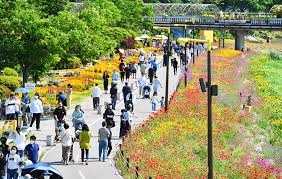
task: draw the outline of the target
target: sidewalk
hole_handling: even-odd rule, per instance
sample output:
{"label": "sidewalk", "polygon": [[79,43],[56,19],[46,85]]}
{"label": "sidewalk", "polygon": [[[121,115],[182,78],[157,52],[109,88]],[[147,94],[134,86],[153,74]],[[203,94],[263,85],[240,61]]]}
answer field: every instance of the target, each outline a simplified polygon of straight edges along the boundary
{"label": "sidewalk", "polygon": [[[44,156],[41,161],[50,163],[59,170],[66,179],[76,179],[80,178],[83,179],[87,178],[110,179],[121,178],[114,165],[113,160],[115,153],[118,149],[118,146],[121,142],[118,137],[119,136],[120,120],[120,110],[124,108],[123,104],[123,100],[118,101],[117,108],[114,112],[115,112],[115,116],[116,126],[112,130],[113,137],[112,140],[113,150],[111,155],[106,162],[98,162],[98,130],[101,126],[103,120],[101,115],[97,115],[97,111],[93,111],[92,106],[92,98],[90,97],[81,104],[82,108],[85,112],[85,119],[93,135],[92,143],[92,147],[89,154],[90,159],[89,161],[89,165],[82,165],[80,161],[80,153],[79,144],[76,142],[74,145],[74,157],[75,163],[67,166],[61,164],[61,144],[56,144],[56,146],[50,147],[46,147],[46,135],[54,135],[54,121],[42,121],[41,126],[42,126],[41,131],[31,131],[38,137]],[[135,128],[145,120],[147,119],[151,112],[151,103],[149,99],[139,99],[138,91],[136,87],[133,93],[137,97],[134,104],[134,116],[132,120],[132,127]],[[170,65],[170,73],[169,90],[170,96],[175,90],[178,82],[179,76],[181,70],[179,69],[178,75],[173,75],[173,69]],[[157,72],[158,79],[159,78],[163,86],[160,93],[159,97],[165,96],[165,85],[166,69],[162,67]],[[105,101],[109,102],[110,100],[109,94],[103,96],[101,100],[101,104],[104,104]],[[71,116],[73,109],[69,109],[67,117],[67,122],[71,125]],[[137,78],[141,76],[138,70],[138,72]],[[130,83],[134,82],[131,79]],[[122,88],[119,86],[119,90]],[[104,113],[104,107],[103,110]]]}

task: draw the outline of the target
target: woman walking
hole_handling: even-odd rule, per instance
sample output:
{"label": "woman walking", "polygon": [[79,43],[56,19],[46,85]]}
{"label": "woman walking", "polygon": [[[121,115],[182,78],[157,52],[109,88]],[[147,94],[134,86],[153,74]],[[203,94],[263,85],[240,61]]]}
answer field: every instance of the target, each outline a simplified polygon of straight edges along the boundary
{"label": "woman walking", "polygon": [[17,148],[18,147],[15,146],[11,147],[11,150],[9,154],[8,154],[6,158],[7,164],[7,179],[18,179],[19,174],[18,172],[19,168],[19,164],[21,160],[20,156],[17,153]]}
{"label": "woman walking", "polygon": [[107,95],[108,87],[109,79],[109,75],[107,71],[105,71],[103,75],[103,80],[104,90]]}
{"label": "woman walking", "polygon": [[[82,131],[79,136],[80,147],[81,151],[81,159],[83,164],[85,162],[86,165],[88,165],[89,154],[89,150],[91,147],[90,140],[91,142],[91,136],[92,138],[90,131],[89,132],[89,128],[85,123],[82,127]],[[86,155],[86,160],[84,160],[84,159]]]}

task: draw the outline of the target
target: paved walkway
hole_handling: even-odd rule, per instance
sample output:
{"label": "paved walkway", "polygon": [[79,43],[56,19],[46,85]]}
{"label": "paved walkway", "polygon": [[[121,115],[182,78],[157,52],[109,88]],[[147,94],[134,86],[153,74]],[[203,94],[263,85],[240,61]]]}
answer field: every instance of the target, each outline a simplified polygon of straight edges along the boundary
{"label": "paved walkway", "polygon": [[[42,161],[50,163],[61,171],[62,175],[67,179],[88,179],[92,178],[103,179],[115,179],[122,178],[117,171],[114,165],[113,158],[115,154],[118,149],[118,144],[122,143],[118,138],[119,134],[120,122],[120,110],[124,108],[123,104],[123,100],[118,101],[117,109],[115,112],[115,116],[116,126],[112,130],[113,137],[112,141],[113,149],[112,153],[109,158],[106,162],[98,162],[98,130],[101,126],[103,120],[102,115],[98,115],[96,111],[93,111],[92,106],[92,98],[88,97],[82,104],[82,108],[85,112],[85,119],[93,135],[92,143],[92,147],[89,154],[90,159],[89,161],[89,165],[83,165],[80,161],[80,151],[78,141],[74,145],[74,157],[75,163],[67,166],[61,164],[61,144],[56,144],[56,146],[50,147],[46,147],[46,135],[50,134],[54,134],[54,121],[42,121],[41,126],[41,132],[33,131],[38,137],[43,150],[44,157],[40,160]],[[135,87],[134,93],[137,98],[134,104],[134,115],[132,119],[132,124],[133,128],[137,127],[141,123],[148,118],[151,112],[151,104],[149,99],[140,99],[138,93],[137,87]],[[173,69],[170,65],[170,74],[169,89],[170,95],[175,91],[178,81],[180,73],[180,69],[177,75],[173,75]],[[161,67],[157,73],[158,78],[160,79],[163,86],[160,93],[159,97],[165,96],[165,68]],[[104,104],[105,101],[109,102],[110,100],[109,94],[102,96],[101,104]],[[69,109],[67,117],[67,122],[71,125],[71,116],[73,109]],[[134,80],[131,79],[130,83],[134,83]],[[140,77],[139,73],[136,78]]]}

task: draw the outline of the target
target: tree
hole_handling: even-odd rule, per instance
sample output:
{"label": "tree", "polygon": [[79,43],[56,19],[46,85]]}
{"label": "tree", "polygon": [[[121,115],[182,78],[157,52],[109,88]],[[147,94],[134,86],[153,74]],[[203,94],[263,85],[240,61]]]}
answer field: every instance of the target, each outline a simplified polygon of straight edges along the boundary
{"label": "tree", "polygon": [[61,11],[63,11],[65,7],[69,1],[70,0],[28,0],[29,3],[35,6],[38,10],[42,11],[45,15],[56,15]]}
{"label": "tree", "polygon": [[19,65],[23,75],[23,83],[25,83],[31,71],[38,76],[47,72],[54,63],[55,62],[49,59],[50,52],[48,45],[44,41],[44,33],[47,27],[46,20],[41,18],[40,13],[31,6],[24,1],[17,1],[16,6],[10,17],[1,22],[6,25],[0,27],[1,34],[0,35],[0,48],[2,49],[1,58],[1,63],[5,62],[5,66],[10,66]]}

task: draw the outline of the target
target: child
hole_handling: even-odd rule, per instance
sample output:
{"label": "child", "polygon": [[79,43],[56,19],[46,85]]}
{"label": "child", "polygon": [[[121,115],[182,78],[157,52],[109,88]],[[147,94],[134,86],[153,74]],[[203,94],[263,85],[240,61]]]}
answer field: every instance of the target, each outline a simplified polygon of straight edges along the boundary
{"label": "child", "polygon": [[153,96],[151,100],[152,104],[152,111],[156,111],[157,107],[157,105],[159,102],[157,96],[157,92],[155,92],[154,91]]}

